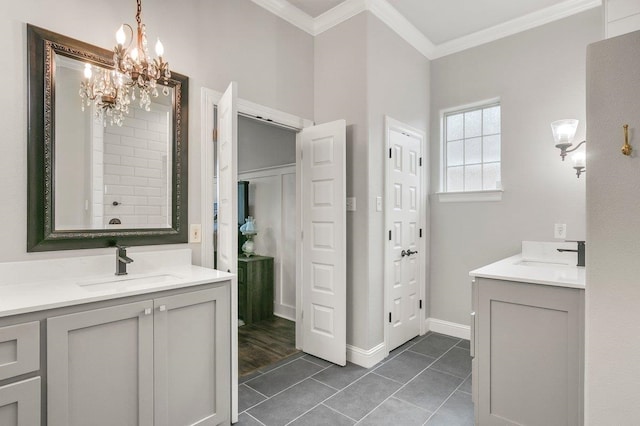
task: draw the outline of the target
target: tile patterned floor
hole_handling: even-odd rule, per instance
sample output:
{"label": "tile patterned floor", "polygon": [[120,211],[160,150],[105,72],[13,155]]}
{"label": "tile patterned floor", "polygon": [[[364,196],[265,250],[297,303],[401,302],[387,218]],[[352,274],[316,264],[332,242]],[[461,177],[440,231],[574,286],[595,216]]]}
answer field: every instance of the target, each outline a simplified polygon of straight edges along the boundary
{"label": "tile patterned floor", "polygon": [[473,424],[473,404],[471,400],[471,361],[468,341],[434,333],[427,333],[408,342],[390,353],[389,357],[374,367],[367,369],[349,363],[344,367],[339,367],[306,354],[298,353],[278,363],[241,378],[239,386],[239,425],[295,425],[300,426],[339,425],[429,425],[464,426]]}

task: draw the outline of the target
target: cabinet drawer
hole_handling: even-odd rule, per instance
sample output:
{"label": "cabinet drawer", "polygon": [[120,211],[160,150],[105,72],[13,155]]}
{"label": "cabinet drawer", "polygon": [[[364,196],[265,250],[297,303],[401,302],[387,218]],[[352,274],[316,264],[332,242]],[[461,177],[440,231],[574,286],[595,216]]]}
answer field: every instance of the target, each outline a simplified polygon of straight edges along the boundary
{"label": "cabinet drawer", "polygon": [[40,356],[40,350],[39,346],[40,336],[40,327],[38,321],[10,326],[0,328],[0,380],[39,370]]}
{"label": "cabinet drawer", "polygon": [[36,426],[40,425],[40,399],[41,381],[40,376],[27,380],[0,387],[0,425],[7,426]]}

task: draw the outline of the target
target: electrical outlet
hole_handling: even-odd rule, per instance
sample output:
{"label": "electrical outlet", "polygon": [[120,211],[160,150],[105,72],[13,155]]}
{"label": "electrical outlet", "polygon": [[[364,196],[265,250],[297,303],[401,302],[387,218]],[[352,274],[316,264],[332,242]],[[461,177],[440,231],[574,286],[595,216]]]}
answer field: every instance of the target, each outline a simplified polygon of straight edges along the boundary
{"label": "electrical outlet", "polygon": [[192,243],[200,243],[201,241],[201,225],[199,224],[191,224],[190,227],[190,233],[189,242]]}
{"label": "electrical outlet", "polygon": [[346,200],[346,210],[349,211],[355,211],[356,209],[356,198],[354,197],[347,197]]}
{"label": "electrical outlet", "polygon": [[566,239],[567,231],[567,225],[565,224],[555,224],[554,229],[554,238],[559,239]]}

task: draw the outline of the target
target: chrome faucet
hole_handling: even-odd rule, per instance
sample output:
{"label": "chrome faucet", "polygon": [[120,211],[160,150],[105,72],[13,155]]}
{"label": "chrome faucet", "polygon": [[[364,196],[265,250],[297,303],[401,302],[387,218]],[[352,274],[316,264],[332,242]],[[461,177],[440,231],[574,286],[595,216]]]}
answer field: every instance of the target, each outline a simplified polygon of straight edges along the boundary
{"label": "chrome faucet", "polygon": [[115,275],[127,275],[126,266],[128,263],[132,263],[134,260],[126,256],[126,246],[116,246],[116,270]]}
{"label": "chrome faucet", "polygon": [[577,254],[578,261],[576,266],[580,266],[584,267],[585,265],[585,259],[586,245],[585,241],[574,241],[577,242],[577,250],[571,249],[557,249],[558,252],[576,252]]}

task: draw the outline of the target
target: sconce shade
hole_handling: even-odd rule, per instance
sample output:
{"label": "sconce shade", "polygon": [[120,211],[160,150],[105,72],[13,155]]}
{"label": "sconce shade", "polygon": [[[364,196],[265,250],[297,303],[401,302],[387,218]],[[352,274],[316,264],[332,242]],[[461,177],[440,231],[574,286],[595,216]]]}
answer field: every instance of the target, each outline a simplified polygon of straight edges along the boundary
{"label": "sconce shade", "polygon": [[558,120],[551,123],[551,127],[556,145],[561,145],[566,144],[570,145],[575,135],[579,121],[580,120],[574,119],[564,119],[562,120]]}
{"label": "sconce shade", "polygon": [[586,167],[586,157],[584,152],[579,152],[574,154],[573,153],[572,160],[574,168],[582,168]]}

